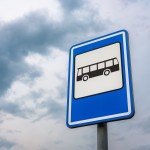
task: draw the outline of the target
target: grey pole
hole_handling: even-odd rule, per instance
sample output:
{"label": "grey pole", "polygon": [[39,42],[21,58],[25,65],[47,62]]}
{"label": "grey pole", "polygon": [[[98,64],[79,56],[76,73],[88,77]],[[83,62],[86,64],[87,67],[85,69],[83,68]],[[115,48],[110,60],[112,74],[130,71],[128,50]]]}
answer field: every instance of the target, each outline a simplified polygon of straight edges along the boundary
{"label": "grey pole", "polygon": [[107,127],[107,123],[99,123],[101,124],[97,124],[97,150],[108,150],[108,142]]}

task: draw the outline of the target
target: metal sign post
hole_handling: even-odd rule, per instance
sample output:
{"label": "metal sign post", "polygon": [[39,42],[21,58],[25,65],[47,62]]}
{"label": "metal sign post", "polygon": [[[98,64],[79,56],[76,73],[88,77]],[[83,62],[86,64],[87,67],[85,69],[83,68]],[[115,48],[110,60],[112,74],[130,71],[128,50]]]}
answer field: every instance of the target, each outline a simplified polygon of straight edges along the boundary
{"label": "metal sign post", "polygon": [[108,142],[107,127],[107,123],[99,123],[101,124],[97,124],[97,150],[108,150]]}

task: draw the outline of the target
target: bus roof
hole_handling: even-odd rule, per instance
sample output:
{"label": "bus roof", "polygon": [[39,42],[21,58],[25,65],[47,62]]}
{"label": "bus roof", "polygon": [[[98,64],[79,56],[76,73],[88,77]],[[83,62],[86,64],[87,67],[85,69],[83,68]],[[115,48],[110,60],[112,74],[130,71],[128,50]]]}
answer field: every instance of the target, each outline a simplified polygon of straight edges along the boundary
{"label": "bus roof", "polygon": [[92,65],[101,63],[111,60],[118,59],[115,57],[113,58],[99,62],[88,65],[81,67],[77,68],[77,69],[81,69],[89,66],[93,66]]}

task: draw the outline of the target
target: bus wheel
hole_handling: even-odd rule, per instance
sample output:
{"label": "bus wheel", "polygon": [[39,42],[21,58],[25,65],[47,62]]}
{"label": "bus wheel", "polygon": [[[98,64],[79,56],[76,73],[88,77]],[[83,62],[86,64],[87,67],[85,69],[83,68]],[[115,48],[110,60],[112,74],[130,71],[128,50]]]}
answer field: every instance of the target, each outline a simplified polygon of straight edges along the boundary
{"label": "bus wheel", "polygon": [[106,77],[107,76],[112,72],[108,69],[107,69],[106,70],[105,69],[103,73]]}
{"label": "bus wheel", "polygon": [[89,77],[88,75],[84,75],[82,79],[83,81],[87,81]]}

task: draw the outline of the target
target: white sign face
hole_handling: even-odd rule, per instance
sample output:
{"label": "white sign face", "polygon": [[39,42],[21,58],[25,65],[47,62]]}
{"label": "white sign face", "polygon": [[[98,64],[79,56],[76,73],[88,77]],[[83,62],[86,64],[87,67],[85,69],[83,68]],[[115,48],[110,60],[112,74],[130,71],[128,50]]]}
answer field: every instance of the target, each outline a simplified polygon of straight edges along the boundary
{"label": "white sign face", "polygon": [[77,99],[82,97],[91,96],[97,94],[119,89],[123,87],[122,71],[121,56],[120,43],[116,43],[103,47],[90,51],[80,54],[75,57],[75,77],[74,98]]}

